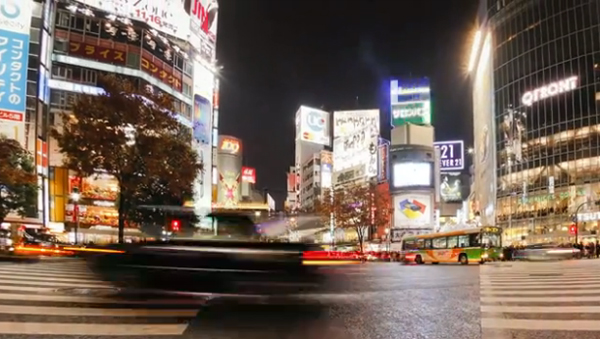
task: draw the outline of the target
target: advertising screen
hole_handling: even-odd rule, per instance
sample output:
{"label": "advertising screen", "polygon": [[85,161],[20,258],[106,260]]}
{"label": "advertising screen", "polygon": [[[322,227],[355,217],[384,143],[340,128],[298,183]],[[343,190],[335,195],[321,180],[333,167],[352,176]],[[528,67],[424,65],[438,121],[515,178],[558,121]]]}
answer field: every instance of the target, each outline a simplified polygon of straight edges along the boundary
{"label": "advertising screen", "polygon": [[310,142],[323,145],[331,145],[331,130],[329,120],[329,113],[321,110],[320,110],[303,106],[300,109],[300,139],[304,141]]}
{"label": "advertising screen", "polygon": [[186,13],[185,6],[186,0],[138,0],[134,1],[120,0],[76,0],[79,2],[106,12],[131,19],[145,22],[150,26],[159,32],[170,35],[184,40],[188,40],[190,33],[190,16]]}
{"label": "advertising screen", "polygon": [[413,193],[409,194],[401,194],[393,197],[394,219],[394,228],[417,228],[432,227],[432,200],[431,195],[419,193]]}
{"label": "advertising screen", "polygon": [[395,188],[416,186],[425,186],[430,187],[432,184],[432,163],[424,162],[407,162],[405,163],[398,163],[393,165],[393,185]]}
{"label": "advertising screen", "polygon": [[331,188],[332,186],[332,174],[333,172],[332,165],[330,164],[321,163],[321,187],[326,188]]}
{"label": "advertising screen", "polygon": [[24,145],[24,130],[26,102],[27,77],[30,25],[32,14],[33,1],[16,1],[2,1],[0,11],[0,61],[0,84],[3,84],[0,88],[0,132],[14,138]]}
{"label": "advertising screen", "polygon": [[443,172],[456,171],[460,171],[464,169],[464,142],[461,140],[455,140],[457,141],[452,141],[434,142],[434,147],[440,149],[440,170]]}
{"label": "advertising screen", "polygon": [[443,202],[458,202],[462,201],[462,184],[460,175],[443,174],[441,175],[440,192],[440,196]]}
{"label": "advertising screen", "polygon": [[194,112],[193,133],[194,139],[197,143],[206,144],[211,144],[211,129],[210,118],[212,114],[211,107],[209,100],[199,95],[194,95]]}
{"label": "advertising screen", "polygon": [[365,166],[364,171],[367,177],[375,177],[378,173],[378,165],[377,161],[378,157],[377,150],[379,143],[380,125],[379,120],[380,112],[376,109],[371,110],[341,111],[334,112],[333,124],[334,126],[334,148],[333,155],[334,171],[339,172],[357,166]]}
{"label": "advertising screen", "polygon": [[242,181],[245,182],[253,184],[257,183],[256,182],[256,172],[255,168],[246,167],[242,167],[241,171],[242,173]]}
{"label": "advertising screen", "polygon": [[431,125],[431,119],[430,87],[428,78],[419,78],[415,79],[391,80],[390,87],[391,121],[392,126],[399,126],[408,123],[423,125]]}

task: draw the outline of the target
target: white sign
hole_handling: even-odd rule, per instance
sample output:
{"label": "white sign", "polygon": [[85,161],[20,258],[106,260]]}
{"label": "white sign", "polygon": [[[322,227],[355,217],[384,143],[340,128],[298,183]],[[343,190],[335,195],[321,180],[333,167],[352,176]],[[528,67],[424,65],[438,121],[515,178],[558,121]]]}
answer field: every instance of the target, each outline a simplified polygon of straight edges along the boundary
{"label": "white sign", "polygon": [[542,100],[556,95],[574,90],[577,86],[578,80],[578,76],[573,76],[568,78],[555,82],[549,84],[525,93],[522,97],[522,103],[527,106],[530,106],[534,103]]}
{"label": "white sign", "polygon": [[301,106],[299,111],[300,119],[300,140],[306,141],[329,146],[331,143],[331,130],[329,120],[329,114],[328,112],[317,109]]}
{"label": "white sign", "polygon": [[380,128],[380,114],[378,109],[371,110],[341,111],[334,112],[334,129],[333,162],[335,172],[339,172],[355,166],[364,166],[367,177],[373,177],[377,175],[377,147],[379,142]]}
{"label": "white sign", "polygon": [[394,219],[394,223],[393,228],[432,228],[433,205],[431,195],[420,193],[413,193],[409,194],[401,194],[393,197]]}
{"label": "white sign", "polygon": [[405,163],[396,163],[393,167],[393,186],[397,188],[415,186],[431,186],[432,182],[432,164],[425,162],[409,162]]}
{"label": "white sign", "polygon": [[77,0],[87,5],[109,13],[131,19],[143,21],[158,31],[184,40],[188,40],[190,35],[190,17],[186,12],[184,6],[185,0],[82,0]]}
{"label": "white sign", "polygon": [[99,87],[80,84],[54,79],[48,79],[48,86],[52,89],[78,93],[90,95],[100,95],[105,93],[104,89]]}

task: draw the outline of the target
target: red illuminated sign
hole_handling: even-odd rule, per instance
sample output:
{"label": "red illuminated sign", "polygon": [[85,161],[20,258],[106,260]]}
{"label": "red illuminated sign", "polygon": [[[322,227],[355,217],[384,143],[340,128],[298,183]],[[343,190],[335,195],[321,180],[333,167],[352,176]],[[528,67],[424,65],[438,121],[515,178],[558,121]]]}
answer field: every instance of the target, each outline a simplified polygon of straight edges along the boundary
{"label": "red illuminated sign", "polygon": [[209,34],[209,28],[210,30],[209,23],[210,23],[209,18],[209,13],[206,7],[204,7],[201,1],[202,0],[192,0],[191,11],[194,16],[200,21],[200,26],[201,30],[207,34]]}
{"label": "red illuminated sign", "polygon": [[116,50],[109,48],[88,44],[84,43],[71,41],[69,44],[69,50],[70,54],[80,56],[85,58],[113,64],[124,65],[126,64],[126,52]]}
{"label": "red illuminated sign", "polygon": [[255,168],[246,167],[242,167],[242,181],[245,182],[255,184],[256,182],[256,172]]}
{"label": "red illuminated sign", "polygon": [[224,138],[222,141],[221,145],[220,150],[223,151],[234,154],[237,154],[240,150],[240,144],[239,140],[232,139],[228,138]]}
{"label": "red illuminated sign", "polygon": [[142,70],[151,75],[159,79],[164,83],[177,90],[181,92],[182,88],[181,80],[168,70],[165,69],[159,65],[159,63],[152,61],[145,57],[142,57],[141,62]]}

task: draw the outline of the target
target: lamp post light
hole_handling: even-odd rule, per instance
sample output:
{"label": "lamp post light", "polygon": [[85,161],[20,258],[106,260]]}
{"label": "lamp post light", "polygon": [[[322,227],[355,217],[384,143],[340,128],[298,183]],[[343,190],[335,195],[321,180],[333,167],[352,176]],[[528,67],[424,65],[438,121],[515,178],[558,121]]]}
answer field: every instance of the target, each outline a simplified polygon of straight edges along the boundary
{"label": "lamp post light", "polygon": [[76,224],[75,227],[74,236],[75,240],[74,243],[77,244],[78,242],[79,224],[80,226],[79,213],[79,205],[78,203],[81,197],[78,189],[74,188],[72,193],[71,193],[70,197],[74,205],[74,215]]}

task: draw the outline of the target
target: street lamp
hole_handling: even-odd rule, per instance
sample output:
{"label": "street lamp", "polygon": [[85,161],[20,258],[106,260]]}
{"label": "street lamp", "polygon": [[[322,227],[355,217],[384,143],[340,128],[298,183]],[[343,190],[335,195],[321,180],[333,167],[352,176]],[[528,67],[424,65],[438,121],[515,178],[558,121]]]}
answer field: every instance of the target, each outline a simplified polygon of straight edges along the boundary
{"label": "street lamp", "polygon": [[80,220],[79,219],[79,207],[78,203],[81,197],[78,188],[74,188],[70,196],[71,199],[74,204],[74,215],[76,223],[74,233],[75,239],[74,243],[77,244],[78,242],[78,236]]}

